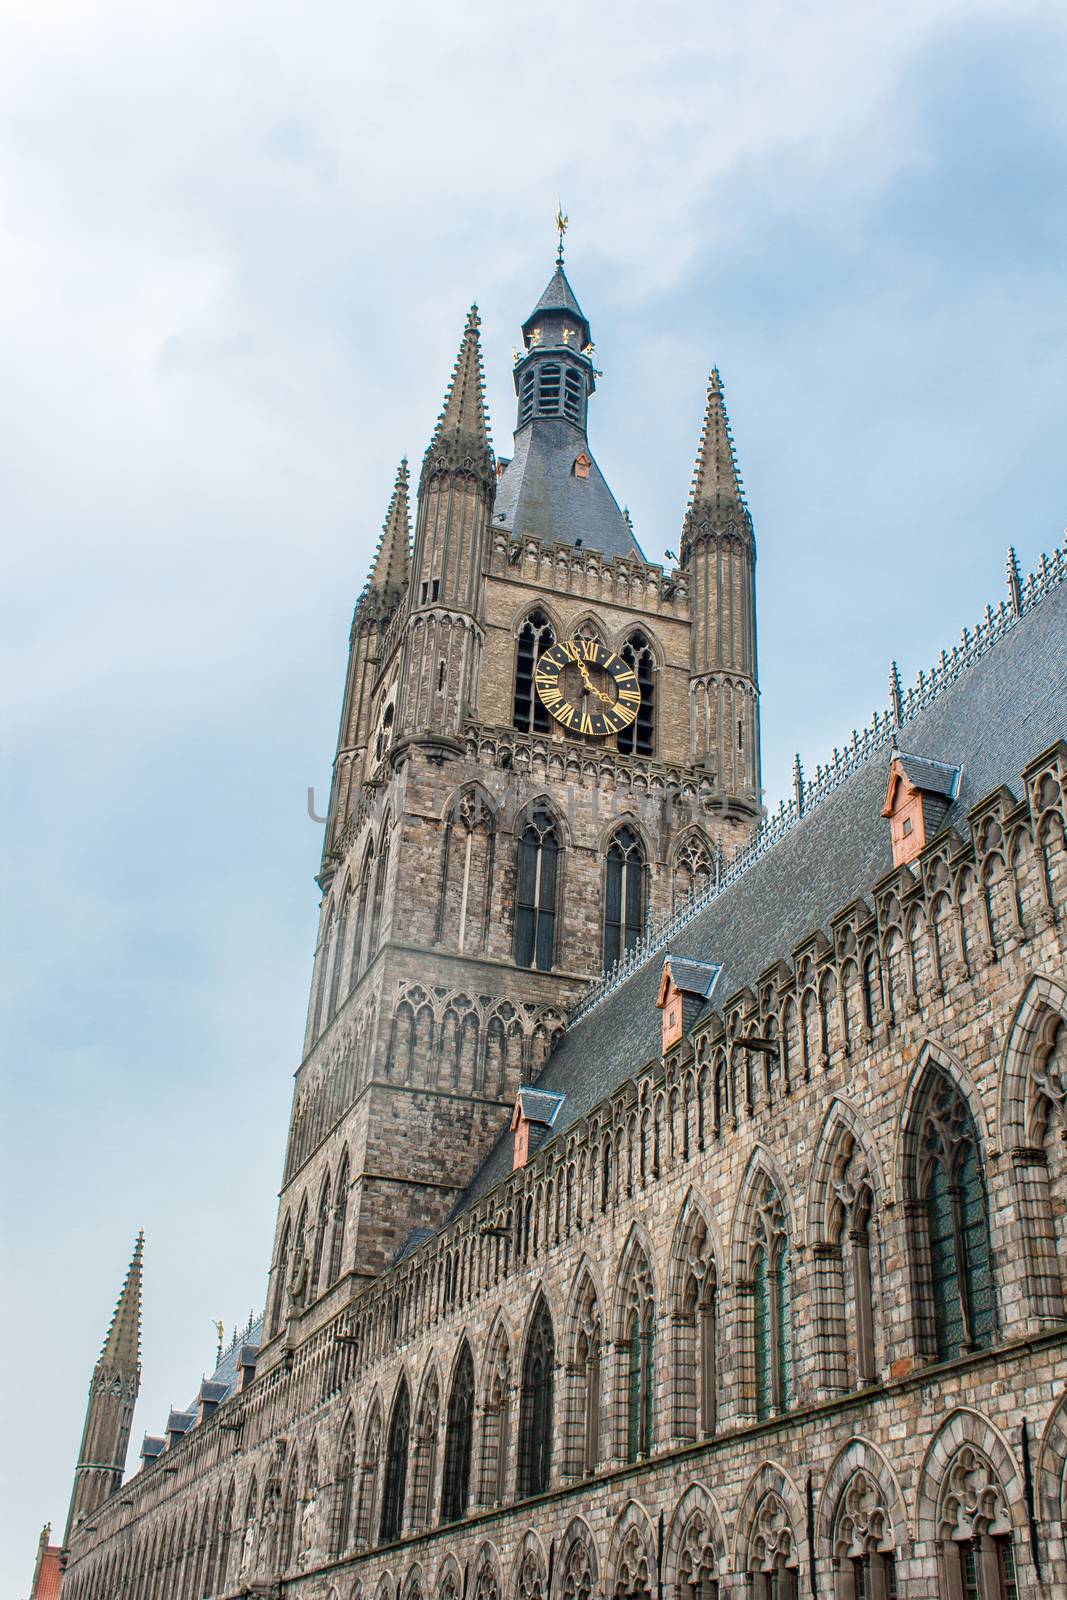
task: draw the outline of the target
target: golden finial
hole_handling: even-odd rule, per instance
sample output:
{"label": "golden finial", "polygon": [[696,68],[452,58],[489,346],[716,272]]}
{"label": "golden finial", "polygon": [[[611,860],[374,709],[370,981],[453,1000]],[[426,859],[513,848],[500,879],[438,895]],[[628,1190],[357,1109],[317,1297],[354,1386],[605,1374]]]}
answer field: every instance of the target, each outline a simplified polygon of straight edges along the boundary
{"label": "golden finial", "polygon": [[567,230],[569,219],[562,211],[561,201],[558,201],[555,221],[559,236],[557,256],[557,264],[562,267],[564,259],[564,236]]}

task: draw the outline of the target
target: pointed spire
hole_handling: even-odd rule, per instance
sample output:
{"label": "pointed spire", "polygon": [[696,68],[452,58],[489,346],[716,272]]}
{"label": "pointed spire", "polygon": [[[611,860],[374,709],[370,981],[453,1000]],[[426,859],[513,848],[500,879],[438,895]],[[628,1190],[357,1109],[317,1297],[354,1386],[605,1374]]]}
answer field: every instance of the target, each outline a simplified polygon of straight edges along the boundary
{"label": "pointed spire", "polygon": [[890,708],[894,725],[899,727],[903,719],[903,691],[902,682],[897,662],[894,658],[890,663],[889,676],[889,692]]}
{"label": "pointed spire", "polygon": [[473,304],[469,311],[462,340],[442,409],[434,433],[434,445],[445,436],[461,434],[478,441],[490,450],[488,419],[486,413],[479,330],[480,322],[477,306]]}
{"label": "pointed spire", "polygon": [[804,811],[805,789],[805,782],[800,755],[798,751],[794,756],[792,779],[795,803],[798,816],[802,816]]}
{"label": "pointed spire", "polygon": [[1009,546],[1007,555],[1006,568],[1006,574],[1011,612],[1013,616],[1019,616],[1022,606],[1022,574],[1014,546]]}
{"label": "pointed spire", "polygon": [[409,471],[405,456],[400,464],[368,581],[371,586],[392,591],[406,588],[409,578],[410,552]]}
{"label": "pointed spire", "polygon": [[137,1236],[132,1257],[103,1347],[98,1365],[129,1371],[139,1367],[142,1282],[142,1264],[144,1233],[143,1228]]}
{"label": "pointed spire", "polygon": [[717,367],[710,374],[705,413],[693,476],[686,521],[696,519],[699,510],[740,513],[747,522],[749,518],[725,405],[723,385]]}

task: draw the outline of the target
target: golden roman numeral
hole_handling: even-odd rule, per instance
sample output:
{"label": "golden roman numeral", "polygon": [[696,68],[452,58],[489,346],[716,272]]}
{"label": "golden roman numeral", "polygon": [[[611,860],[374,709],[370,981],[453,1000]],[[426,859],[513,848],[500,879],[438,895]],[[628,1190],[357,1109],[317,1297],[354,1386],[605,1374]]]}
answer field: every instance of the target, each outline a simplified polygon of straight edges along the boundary
{"label": "golden roman numeral", "polygon": [[581,641],[582,651],[587,662],[595,662],[597,658],[599,647],[596,641],[589,640]]}
{"label": "golden roman numeral", "polygon": [[639,691],[624,689],[619,691],[619,701],[640,704],[640,697]]}

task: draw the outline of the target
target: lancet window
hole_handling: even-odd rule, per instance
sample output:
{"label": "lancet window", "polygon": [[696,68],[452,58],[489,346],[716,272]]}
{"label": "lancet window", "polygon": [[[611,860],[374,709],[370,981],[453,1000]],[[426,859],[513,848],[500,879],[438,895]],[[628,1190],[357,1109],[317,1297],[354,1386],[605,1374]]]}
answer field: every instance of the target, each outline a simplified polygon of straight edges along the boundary
{"label": "lancet window", "polygon": [[410,1424],[410,1399],[406,1379],[402,1378],[393,1406],[388,1433],[380,1528],[381,1542],[389,1542],[400,1537],[402,1530],[408,1459]]}
{"label": "lancet window", "polygon": [[652,649],[646,637],[640,632],[634,632],[618,652],[636,674],[641,698],[636,720],[618,733],[618,749],[625,754],[650,755],[654,752],[655,734],[655,664]]}
{"label": "lancet window", "polygon": [[785,1214],[780,1197],[771,1184],[767,1183],[754,1214],[751,1266],[756,1415],[761,1420],[791,1407],[793,1394],[792,1269],[792,1258]]}
{"label": "lancet window", "polygon": [[521,731],[542,733],[550,731],[551,719],[536,690],[534,681],[536,664],[541,655],[556,642],[554,631],[546,615],[541,610],[533,610],[520,630],[517,645],[513,717],[514,726]]}
{"label": "lancet window", "polygon": [[918,1212],[919,1234],[913,1241],[917,1263],[925,1341],[934,1360],[949,1360],[964,1351],[985,1348],[994,1342],[995,1307],[986,1195],[974,1122],[965,1097],[943,1070],[932,1064],[915,1101],[906,1154],[909,1187]]}
{"label": "lancet window", "polygon": [[551,1316],[544,1297],[539,1297],[528,1334],[524,1356],[520,1404],[518,1492],[521,1498],[543,1493],[548,1489],[551,1477],[555,1340]]}
{"label": "lancet window", "polygon": [[441,1516],[443,1522],[458,1521],[466,1515],[469,1499],[474,1408],[475,1380],[473,1360],[469,1344],[464,1340],[456,1366],[448,1403]]}
{"label": "lancet window", "polygon": [[536,810],[526,823],[518,842],[516,881],[515,961],[517,966],[550,970],[554,961],[560,847],[558,831],[550,813]]}
{"label": "lancet window", "polygon": [[607,852],[605,871],[605,889],[603,923],[603,966],[608,969],[641,939],[644,928],[645,876],[645,855],[639,836],[631,827],[624,826],[615,833]]}

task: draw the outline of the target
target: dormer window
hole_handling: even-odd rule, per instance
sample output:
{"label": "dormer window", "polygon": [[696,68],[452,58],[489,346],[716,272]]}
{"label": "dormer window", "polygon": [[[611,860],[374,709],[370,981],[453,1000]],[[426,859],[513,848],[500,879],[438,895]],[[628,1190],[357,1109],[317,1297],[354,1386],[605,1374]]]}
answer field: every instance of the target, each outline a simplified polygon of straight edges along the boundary
{"label": "dormer window", "polygon": [[915,860],[941,828],[945,817],[958,792],[961,773],[959,767],[894,750],[891,760],[886,796],[881,815],[890,821],[894,867],[904,865]]}
{"label": "dormer window", "polygon": [[721,964],[668,955],[664,959],[657,1005],[662,1014],[662,1049],[664,1053],[684,1038],[702,1012],[721,971]]}
{"label": "dormer window", "polygon": [[573,466],[573,473],[576,478],[583,479],[588,479],[591,465],[591,459],[586,452],[582,451],[575,459]]}

